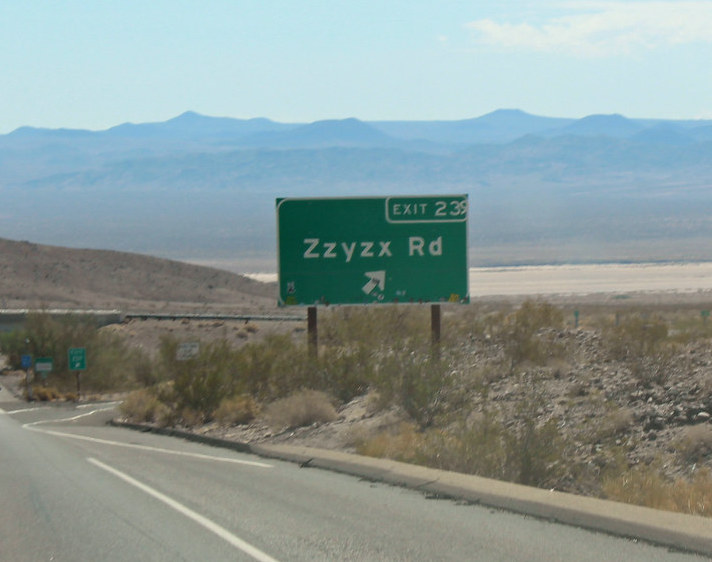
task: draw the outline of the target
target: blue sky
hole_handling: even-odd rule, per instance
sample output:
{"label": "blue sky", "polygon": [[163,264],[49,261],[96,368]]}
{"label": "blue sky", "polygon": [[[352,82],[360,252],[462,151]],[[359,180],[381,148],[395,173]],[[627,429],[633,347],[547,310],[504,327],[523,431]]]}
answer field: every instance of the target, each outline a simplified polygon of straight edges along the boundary
{"label": "blue sky", "polygon": [[539,115],[577,117],[598,113],[620,113],[630,117],[712,119],[712,0],[623,1],[435,0],[282,1],[260,0],[3,0],[0,4],[0,134],[22,126],[104,129],[125,122],[163,121],[190,109],[207,115],[246,118],[263,116],[288,123],[354,117],[366,120],[446,120],[476,117],[499,108],[517,108]]}

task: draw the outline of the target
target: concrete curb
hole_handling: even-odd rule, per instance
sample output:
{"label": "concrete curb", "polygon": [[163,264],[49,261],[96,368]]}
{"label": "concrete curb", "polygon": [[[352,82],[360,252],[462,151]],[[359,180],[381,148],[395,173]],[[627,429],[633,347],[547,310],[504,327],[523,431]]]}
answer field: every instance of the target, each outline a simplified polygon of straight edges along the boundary
{"label": "concrete curb", "polygon": [[712,557],[712,519],[658,510],[627,504],[525,486],[464,474],[423,467],[390,460],[368,457],[336,451],[288,445],[253,445],[228,441],[194,434],[178,430],[155,428],[150,426],[111,421],[112,425],[143,431],[149,431],[266,457],[298,463],[303,466],[325,469],[426,492],[437,495],[502,509],[627,538],[636,538],[655,544]]}
{"label": "concrete curb", "polygon": [[225,448],[245,453],[253,453],[252,449],[250,445],[246,443],[231,441],[209,437],[180,430],[169,428],[162,428],[149,425],[118,421],[111,419],[107,424],[112,426],[128,428],[136,431],[156,433],[162,435],[181,438],[190,441],[205,444],[216,447]]}

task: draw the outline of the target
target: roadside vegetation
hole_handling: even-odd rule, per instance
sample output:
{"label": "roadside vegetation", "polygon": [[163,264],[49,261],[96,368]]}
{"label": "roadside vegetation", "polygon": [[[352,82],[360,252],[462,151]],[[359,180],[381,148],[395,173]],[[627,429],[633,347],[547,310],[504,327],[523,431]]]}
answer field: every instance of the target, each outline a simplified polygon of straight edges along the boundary
{"label": "roadside vegetation", "polygon": [[397,422],[378,428],[353,427],[351,448],[360,453],[515,482],[707,516],[712,512],[712,322],[700,310],[579,310],[566,309],[538,301],[526,301],[518,306],[444,307],[443,338],[437,354],[431,347],[427,307],[335,308],[320,313],[318,358],[310,358],[304,332],[258,335],[236,348],[224,340],[201,341],[196,355],[187,358],[178,353],[182,342],[174,337],[163,337],[157,354],[150,356],[127,346],[119,336],[74,317],[57,320],[41,314],[31,317],[24,331],[0,335],[0,350],[17,370],[22,353],[55,357],[55,367],[44,385],[35,381],[35,396],[43,400],[71,396],[75,378],[66,365],[66,348],[79,345],[87,348],[89,368],[82,381],[87,392],[129,391],[121,408],[127,420],[164,426],[193,427],[208,423],[230,426],[264,423],[275,433],[334,421],[345,404],[368,397],[369,417],[383,411],[396,412]]}
{"label": "roadside vegetation", "polygon": [[153,365],[146,354],[130,346],[120,337],[107,331],[99,330],[93,320],[84,316],[69,314],[61,318],[40,312],[29,315],[24,329],[10,332],[0,332],[0,352],[5,355],[11,368],[18,370],[22,368],[21,360],[23,355],[29,355],[33,358],[52,358],[52,370],[45,379],[37,372],[33,378],[31,386],[33,398],[40,400],[54,400],[58,399],[77,400],[76,372],[69,369],[68,360],[68,349],[82,346],[86,351],[86,362],[90,368],[81,374],[81,393],[95,394],[124,391],[140,387],[151,381]]}

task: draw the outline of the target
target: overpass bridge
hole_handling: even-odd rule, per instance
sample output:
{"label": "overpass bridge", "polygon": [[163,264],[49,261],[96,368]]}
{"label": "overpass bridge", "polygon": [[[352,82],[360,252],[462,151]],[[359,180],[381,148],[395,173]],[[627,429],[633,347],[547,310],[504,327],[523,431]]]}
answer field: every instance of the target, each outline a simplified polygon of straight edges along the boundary
{"label": "overpass bridge", "polygon": [[30,314],[39,313],[60,317],[71,315],[92,318],[98,326],[103,326],[120,323],[130,320],[183,320],[181,319],[212,321],[288,321],[302,322],[306,321],[306,316],[288,315],[232,314],[206,313],[164,313],[142,312],[123,312],[119,310],[79,309],[0,309],[0,331],[11,331],[23,327]]}

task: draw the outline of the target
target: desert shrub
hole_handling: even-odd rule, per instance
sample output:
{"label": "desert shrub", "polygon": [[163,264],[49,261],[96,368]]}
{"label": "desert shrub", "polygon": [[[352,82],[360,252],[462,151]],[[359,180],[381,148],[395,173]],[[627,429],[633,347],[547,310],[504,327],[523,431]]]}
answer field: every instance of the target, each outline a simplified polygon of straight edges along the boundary
{"label": "desert shrub", "polygon": [[3,352],[8,355],[13,366],[18,369],[21,355],[28,353],[35,357],[51,357],[53,361],[53,369],[48,378],[52,385],[64,392],[75,386],[74,372],[69,371],[67,352],[70,347],[84,347],[87,352],[87,371],[82,374],[82,390],[90,392],[100,392],[110,390],[123,390],[134,388],[137,383],[139,365],[143,365],[144,370],[147,360],[145,354],[138,350],[132,349],[120,338],[114,334],[97,329],[95,320],[82,315],[70,314],[62,316],[55,316],[42,312],[29,314],[24,329],[0,335]]}
{"label": "desert shrub", "polygon": [[249,343],[245,345],[235,353],[236,375],[236,391],[249,394],[261,401],[267,401],[286,396],[303,386],[308,380],[311,369],[306,347],[295,342],[292,337],[286,334],[270,334],[262,340]]}
{"label": "desert shrub", "polygon": [[378,393],[384,404],[394,404],[400,406],[420,427],[426,427],[432,424],[438,414],[443,413],[446,401],[445,397],[452,381],[447,362],[440,360],[427,351],[420,351],[406,348],[388,350],[381,353],[371,377],[372,388]]}
{"label": "desert shrub", "polygon": [[603,333],[604,342],[607,346],[609,353],[613,359],[624,361],[634,360],[651,355],[658,351],[668,335],[668,326],[662,318],[655,316],[645,316],[638,314],[631,314],[618,321],[617,325],[609,326]]}
{"label": "desert shrub", "polygon": [[[177,360],[175,354],[177,347],[174,342],[167,340],[162,345],[162,359],[165,365],[172,370],[173,392],[177,411],[181,411],[181,416],[191,422],[187,425],[195,425],[192,413],[204,420],[208,420],[224,396],[234,395],[239,377],[236,372],[234,354],[228,343],[224,340],[201,344],[198,356],[184,361]],[[191,411],[191,415],[182,413]]]}
{"label": "desert shrub", "polygon": [[497,317],[500,321],[503,316],[500,314],[494,314],[486,309],[483,305],[477,303],[473,303],[466,307],[457,306],[451,311],[446,308],[443,316],[445,327],[442,334],[442,342],[447,346],[451,346],[456,345],[485,337],[490,331],[492,320]]}
{"label": "desert shrub", "polygon": [[188,406],[186,406],[182,408],[181,407],[177,420],[182,425],[189,428],[201,425],[206,421],[208,416],[202,412]]}
{"label": "desert shrub", "polygon": [[712,322],[708,316],[704,316],[700,311],[694,309],[669,315],[669,338],[674,341],[683,344],[688,344],[696,342],[709,340],[712,336]]}
{"label": "desert shrub", "polygon": [[646,506],[651,508],[673,510],[670,494],[670,486],[661,475],[659,470],[655,466],[638,465],[614,477],[608,476],[604,477],[602,484],[603,493],[607,499]]}
{"label": "desert shrub", "polygon": [[40,401],[52,401],[60,399],[63,395],[54,387],[47,387],[43,386],[33,385],[32,389],[34,398]]}
{"label": "desert shrub", "polygon": [[310,358],[306,345],[295,342],[289,335],[269,335],[260,341],[252,342],[244,346],[235,353],[236,368],[239,379],[237,386],[238,391],[250,394],[264,402],[282,398],[302,389],[318,388],[344,402],[366,391],[369,383],[368,374],[371,368],[371,354],[363,345],[343,346],[331,346],[321,345],[321,353],[316,360]]}
{"label": "desert shrub", "polygon": [[679,479],[672,487],[672,495],[676,511],[708,517],[712,516],[712,475],[707,467],[697,470],[691,480],[687,480]]}
{"label": "desert shrub", "polygon": [[638,465],[614,476],[606,476],[603,481],[602,487],[604,495],[608,499],[659,509],[710,517],[712,513],[712,474],[705,468],[696,471],[690,480],[681,478],[674,481],[667,480],[662,476],[657,464],[648,465]]}
{"label": "desert shrub", "polygon": [[302,386],[312,388],[320,388],[343,403],[367,392],[370,382],[370,375],[373,371],[374,353],[361,345],[355,345],[350,347],[330,348],[324,349],[318,359],[317,364],[306,370],[311,374]]}
{"label": "desert shrub", "polygon": [[632,314],[626,316],[615,325],[607,327],[603,332],[603,341],[611,358],[626,363],[635,377],[645,384],[664,384],[671,369],[679,362],[678,351],[678,345],[668,337],[669,332],[667,323],[661,317],[648,315]]}
{"label": "desert shrub", "polygon": [[417,430],[416,425],[403,422],[393,431],[386,431],[375,435],[365,436],[355,439],[355,448],[358,454],[379,458],[387,458],[404,462],[414,462],[419,451],[423,450],[425,446],[425,438],[423,433]]}
{"label": "desert shrub", "polygon": [[562,350],[557,347],[552,331],[561,327],[563,323],[563,314],[561,310],[545,302],[526,300],[514,313],[493,315],[489,320],[487,329],[503,347],[509,361],[510,371],[523,362],[529,362],[535,364],[542,364],[552,357],[560,354]]}
{"label": "desert shrub", "polygon": [[146,371],[151,370],[151,363],[146,353],[141,350],[131,347],[118,335],[100,330],[95,334],[90,347],[87,348],[87,371],[82,376],[82,388],[94,392],[119,391],[133,389],[140,385],[140,378],[146,378]]}
{"label": "desert shrub", "polygon": [[2,349],[9,357],[13,368],[20,368],[20,359],[22,354],[30,354],[34,357],[53,357],[53,378],[63,378],[68,377],[67,352],[68,348],[82,345],[87,347],[94,338],[96,333],[96,326],[84,317],[76,315],[68,315],[60,317],[50,315],[44,312],[28,313],[24,329],[11,332],[2,336]]}
{"label": "desert shrub", "polygon": [[259,406],[255,400],[250,395],[241,394],[239,395],[223,399],[213,415],[214,419],[223,425],[239,425],[251,422],[259,413]]}
{"label": "desert shrub", "polygon": [[370,349],[378,349],[384,345],[397,346],[405,345],[414,346],[427,345],[430,338],[430,318],[429,307],[406,307],[395,305],[384,305],[376,307],[345,307],[332,309],[320,317],[319,336],[320,342],[327,346],[347,346],[357,342]]}
{"label": "desert shrub", "polygon": [[166,425],[171,418],[168,406],[161,402],[153,390],[149,389],[141,389],[132,392],[126,397],[119,407],[120,412],[129,420],[138,423],[156,423],[160,425]]}
{"label": "desert shrub", "polygon": [[632,409],[625,407],[619,407],[614,404],[609,404],[604,407],[608,410],[597,422],[597,426],[592,436],[594,441],[609,439],[623,434],[627,432],[633,424],[635,417]]}
{"label": "desert shrub", "polygon": [[30,353],[29,343],[29,334],[26,330],[22,329],[20,330],[14,330],[10,332],[0,332],[0,350],[6,357],[10,367],[17,370],[21,368],[21,357],[23,354]]}
{"label": "desert shrub", "polygon": [[157,384],[161,381],[160,376],[160,371],[156,366],[154,362],[146,353],[138,352],[132,349],[133,357],[133,377],[136,383],[140,387],[149,387]]}
{"label": "desert shrub", "polygon": [[329,396],[323,392],[312,390],[302,390],[290,396],[276,401],[267,406],[264,413],[267,422],[273,429],[285,429],[332,421],[336,419],[336,412]]}
{"label": "desert shrub", "polygon": [[563,443],[558,431],[556,419],[550,419],[541,425],[537,425],[534,419],[530,418],[517,430],[508,433],[506,439],[509,462],[514,466],[517,473],[515,481],[525,485],[548,487],[560,474],[564,468]]}
{"label": "desert shrub", "polygon": [[549,487],[561,476],[565,467],[564,443],[557,430],[555,419],[538,425],[532,419],[517,425],[506,424],[493,412],[484,410],[467,422],[461,422],[447,428],[418,431],[413,424],[402,424],[396,432],[387,432],[361,440],[357,445],[357,450],[362,454],[386,457],[446,470],[450,470],[529,485]]}
{"label": "desert shrub", "polygon": [[490,412],[483,412],[469,423],[461,423],[444,431],[432,431],[427,434],[425,448],[419,451],[419,458],[427,464],[438,468],[489,477],[510,480],[514,479],[513,467],[507,465],[507,450],[506,427]]}
{"label": "desert shrub", "polygon": [[676,442],[676,451],[685,463],[695,463],[699,462],[708,456],[712,455],[712,427],[708,424],[697,424],[699,425],[689,426],[684,429],[682,437]]}

